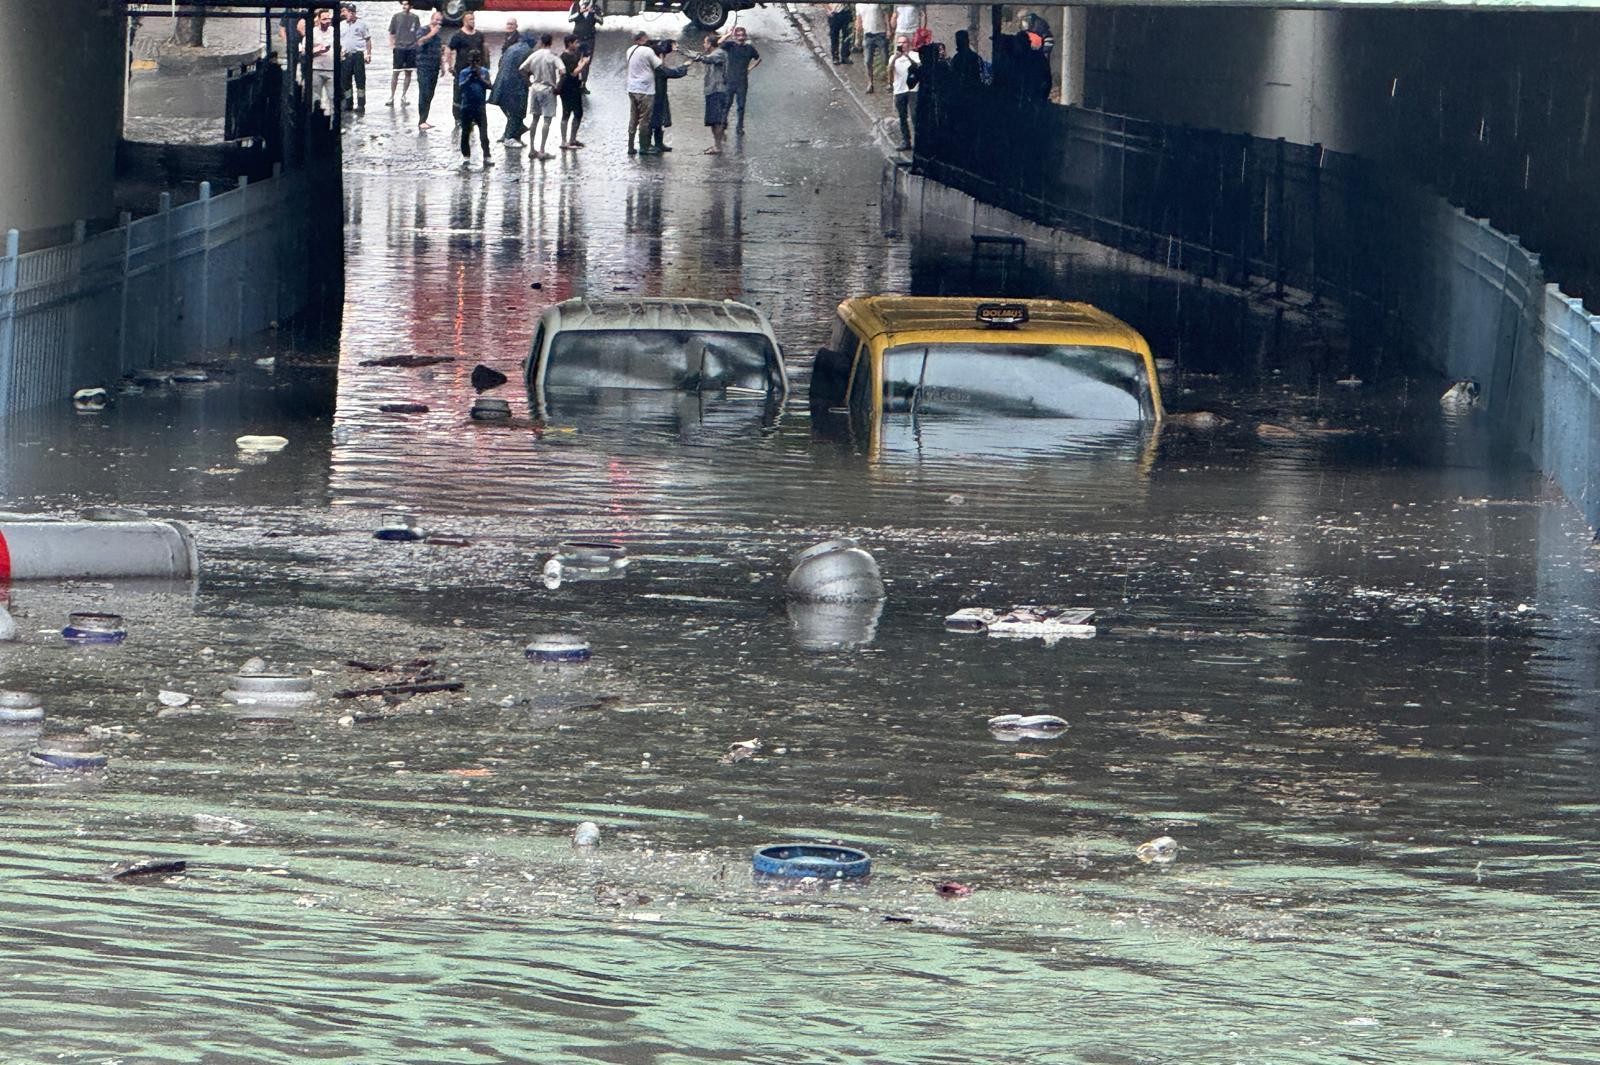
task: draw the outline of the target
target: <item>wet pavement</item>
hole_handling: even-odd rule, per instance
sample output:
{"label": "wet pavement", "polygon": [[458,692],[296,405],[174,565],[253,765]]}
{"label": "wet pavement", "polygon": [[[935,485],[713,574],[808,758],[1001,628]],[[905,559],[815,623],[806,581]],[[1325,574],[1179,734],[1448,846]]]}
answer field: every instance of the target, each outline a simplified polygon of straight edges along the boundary
{"label": "wet pavement", "polygon": [[[23,642],[0,646],[0,679],[44,695],[48,731],[99,728],[111,764],[95,774],[51,774],[24,761],[36,732],[0,737],[0,870],[7,886],[5,1052],[18,1061],[1013,1061],[1584,1061],[1595,1019],[1596,557],[1582,520],[1529,474],[1498,462],[1478,414],[1442,415],[1439,382],[1411,377],[1337,323],[1170,282],[1123,262],[999,278],[949,245],[884,237],[878,148],[777,11],[745,18],[766,56],[743,149],[706,159],[694,77],[675,84],[675,154],[639,160],[622,155],[621,32],[603,39],[583,153],[462,173],[445,128],[420,137],[379,102],[349,132],[346,310],[337,353],[279,340],[217,368],[213,384],[151,390],[89,417],[51,410],[5,423],[0,499],[17,511],[120,502],[189,521],[202,544],[198,587],[91,582],[11,589]],[[1168,407],[1223,411],[1223,428],[1076,440],[1051,423],[891,423],[875,450],[811,424],[805,376],[836,300],[850,293],[969,285],[1088,294],[1145,330],[1173,368]],[[797,389],[777,419],[748,403],[647,397],[530,420],[518,381],[534,319],[549,302],[583,293],[739,296],[767,310],[788,353]],[[874,551],[890,590],[882,611],[806,612],[781,598],[790,552],[843,533]],[[1100,634],[1054,646],[945,632],[956,608],[1040,601],[1096,608]],[[749,854],[764,842],[833,839],[872,853],[871,880],[824,890],[753,881]],[[276,713],[219,697],[250,655],[315,672],[316,704]],[[334,697],[383,677],[347,666],[421,658],[466,688],[397,703]],[[632,556],[620,579],[543,584],[541,567],[559,541],[617,538]],[[117,609],[131,633],[118,647],[67,647],[56,634],[70,609]],[[472,423],[470,372],[479,360],[509,375],[510,423]],[[521,651],[533,634],[566,630],[590,639],[588,665],[536,666]],[[999,739],[984,724],[1000,713],[1057,714],[1069,724],[1055,739]],[[379,543],[370,534],[395,509],[469,545]],[[112,863],[147,855],[188,860],[182,877],[107,882]],[[241,456],[232,441],[245,432],[289,437],[284,452]],[[1141,863],[1135,846],[1165,834],[1179,843],[1173,862]],[[358,365],[396,353],[451,357],[423,370]],[[196,714],[160,716],[159,689],[191,693]],[[597,849],[569,845],[581,821],[601,826]],[[761,752],[724,764],[730,744],[757,737]],[[379,411],[403,399],[431,408],[419,416]]]}

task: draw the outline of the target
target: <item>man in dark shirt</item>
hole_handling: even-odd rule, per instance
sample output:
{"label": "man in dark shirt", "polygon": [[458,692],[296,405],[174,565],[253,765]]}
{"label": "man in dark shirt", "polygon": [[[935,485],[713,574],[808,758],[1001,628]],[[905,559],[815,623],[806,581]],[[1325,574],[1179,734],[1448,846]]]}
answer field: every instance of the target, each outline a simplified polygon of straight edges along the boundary
{"label": "man in dark shirt", "polygon": [[726,67],[730,110],[737,104],[737,117],[736,134],[742,135],[744,131],[744,122],[748,90],[748,76],[762,60],[756,48],[748,42],[746,29],[736,26],[720,45],[727,56]]}
{"label": "man in dark shirt", "polygon": [[489,53],[485,36],[476,29],[475,14],[470,11],[464,17],[462,27],[452,35],[446,43],[446,67],[454,87],[453,110],[457,124],[461,119],[461,83],[456,73],[470,67],[466,58],[476,51],[486,64]]}
{"label": "man in dark shirt", "polygon": [[968,30],[958,30],[955,35],[955,53],[949,61],[950,70],[957,85],[965,89],[969,89],[982,83],[982,59],[970,46],[970,36]]}

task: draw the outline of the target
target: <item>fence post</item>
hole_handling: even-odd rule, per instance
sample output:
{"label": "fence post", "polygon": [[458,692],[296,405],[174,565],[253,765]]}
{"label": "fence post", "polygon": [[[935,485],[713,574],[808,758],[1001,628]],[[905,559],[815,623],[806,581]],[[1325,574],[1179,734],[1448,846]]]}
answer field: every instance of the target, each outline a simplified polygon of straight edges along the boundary
{"label": "fence post", "polygon": [[128,314],[132,243],[132,214],[125,211],[120,214],[118,224],[122,231],[123,241],[121,270],[119,280],[119,322],[117,342],[119,373],[127,373],[130,368],[127,349],[128,337]]}
{"label": "fence post", "polygon": [[161,192],[159,199],[159,215],[161,219],[161,289],[162,297],[155,312],[154,356],[161,361],[166,348],[167,333],[166,316],[173,308],[172,289],[172,231],[171,192]]}
{"label": "fence post", "polygon": [[1310,302],[1312,309],[1318,306],[1320,292],[1319,265],[1319,255],[1322,225],[1321,220],[1321,188],[1324,170],[1324,149],[1321,143],[1312,144],[1314,168],[1310,183],[1311,215],[1310,259]]}
{"label": "fence post", "polygon": [[6,232],[4,259],[0,259],[0,413],[9,412],[12,406],[10,385],[15,355],[15,311],[20,234],[15,228]]}
{"label": "fence post", "polygon": [[1281,300],[1285,295],[1284,266],[1284,247],[1286,239],[1285,210],[1285,178],[1286,138],[1278,137],[1275,143],[1275,165],[1273,183],[1274,187],[1272,196],[1273,206],[1268,215],[1273,231],[1274,249],[1275,297]]}
{"label": "fence post", "polygon": [[211,182],[202,180],[199,187],[199,198],[201,205],[201,215],[202,269],[199,286],[200,306],[200,353],[210,352],[210,326],[209,313],[211,230]]}
{"label": "fence post", "polygon": [[249,212],[249,182],[247,176],[243,175],[238,177],[239,215],[241,222],[240,232],[250,235],[234,253],[235,271],[236,311],[233,342],[236,346],[242,344],[245,338],[246,263],[251,261],[254,242],[254,229]]}

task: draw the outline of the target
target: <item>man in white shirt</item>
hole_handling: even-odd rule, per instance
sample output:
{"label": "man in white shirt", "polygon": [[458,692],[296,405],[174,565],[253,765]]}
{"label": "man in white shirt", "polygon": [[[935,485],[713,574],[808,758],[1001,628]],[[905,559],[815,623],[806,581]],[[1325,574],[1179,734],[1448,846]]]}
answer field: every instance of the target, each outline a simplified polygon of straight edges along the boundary
{"label": "man in white shirt", "polygon": [[903,35],[913,40],[917,32],[925,25],[925,10],[920,4],[901,4],[894,6],[889,32],[894,35]]}
{"label": "man in white shirt", "polygon": [[886,62],[890,55],[887,33],[887,20],[882,6],[878,4],[856,4],[856,27],[865,57],[867,92],[875,92],[874,77],[875,67],[879,56]]}
{"label": "man in white shirt", "polygon": [[341,78],[346,110],[353,107],[356,111],[365,112],[366,68],[372,57],[372,37],[367,25],[358,16],[354,3],[345,3],[340,10],[345,23],[341,28]]}
{"label": "man in white shirt", "polygon": [[550,130],[556,114],[556,90],[564,72],[563,64],[552,48],[553,34],[545,33],[540,36],[538,49],[521,64],[520,71],[529,81],[528,113],[532,125],[530,141],[530,158],[550,159],[554,156],[545,150]]}
{"label": "man in white shirt", "polygon": [[325,114],[331,116],[333,112],[333,79],[335,67],[335,42],[331,10],[323,9],[318,11],[312,31],[305,43],[312,57],[313,93],[320,101]]}
{"label": "man in white shirt", "polygon": [[896,37],[896,52],[889,62],[889,75],[902,137],[898,150],[910,151],[912,147],[911,138],[910,111],[916,86],[912,85],[912,73],[921,63],[917,53],[910,50],[910,38],[904,35]]}
{"label": "man in white shirt", "polygon": [[656,88],[655,71],[662,61],[650,43],[649,35],[642,31],[636,33],[626,55],[626,88],[630,102],[627,155],[637,155],[636,139],[639,147],[646,147]]}

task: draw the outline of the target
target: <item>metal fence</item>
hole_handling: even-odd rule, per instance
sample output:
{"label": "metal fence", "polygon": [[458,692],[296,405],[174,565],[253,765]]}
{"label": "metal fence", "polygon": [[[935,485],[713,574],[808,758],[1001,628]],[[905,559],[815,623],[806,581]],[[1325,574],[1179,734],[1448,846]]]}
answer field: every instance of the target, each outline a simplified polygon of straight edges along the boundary
{"label": "metal fence", "polygon": [[1508,444],[1533,459],[1579,507],[1592,526],[1600,520],[1600,320],[1546,281],[1540,258],[1511,237],[1468,215],[1419,183],[1359,158],[1308,145],[1177,126],[1023,99],[995,87],[957,83],[937,64],[926,63],[918,102],[915,168],[927,177],[1025,217],[1205,278],[1332,298],[1350,310],[1375,312],[1423,359],[1451,378],[1477,381],[1487,410]]}
{"label": "metal fence", "polygon": [[18,232],[9,231],[0,265],[0,414],[65,400],[76,388],[110,384],[131,370],[169,364],[235,345],[274,322],[287,320],[308,308],[321,257],[304,216],[312,193],[312,172],[300,171],[253,184],[242,178],[233,190],[212,196],[210,182],[201,184],[200,199],[174,208],[163,193],[160,211],[89,238],[80,222],[77,239],[57,247],[21,254]]}

